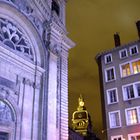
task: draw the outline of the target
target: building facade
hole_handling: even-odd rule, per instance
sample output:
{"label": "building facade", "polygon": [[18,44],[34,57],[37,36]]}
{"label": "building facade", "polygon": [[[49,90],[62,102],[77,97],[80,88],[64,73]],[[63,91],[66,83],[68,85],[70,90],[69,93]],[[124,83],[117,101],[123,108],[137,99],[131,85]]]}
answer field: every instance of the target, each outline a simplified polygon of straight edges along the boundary
{"label": "building facade", "polygon": [[[116,33],[114,36],[115,44],[115,48],[112,49],[98,54],[96,57],[96,60],[98,64],[99,70],[100,83],[101,95],[101,100],[103,115],[104,128],[102,132],[107,134],[107,140],[139,140],[140,138],[140,42],[139,40],[129,43],[125,45],[121,45],[119,35]],[[140,21],[139,21],[135,24],[137,25],[138,33],[139,35],[140,27]]]}
{"label": "building facade", "polygon": [[74,47],[74,43],[67,37],[67,33],[65,25],[65,12],[66,0],[0,0],[0,139],[3,140],[68,140],[68,80],[67,76],[68,72],[67,66],[68,52],[70,48]]}

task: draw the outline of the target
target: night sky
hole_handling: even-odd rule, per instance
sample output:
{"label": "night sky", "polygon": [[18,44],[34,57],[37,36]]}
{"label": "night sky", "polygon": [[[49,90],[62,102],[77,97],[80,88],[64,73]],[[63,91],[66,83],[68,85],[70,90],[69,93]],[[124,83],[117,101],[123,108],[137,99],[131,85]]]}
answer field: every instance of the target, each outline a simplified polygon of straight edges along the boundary
{"label": "night sky", "polygon": [[115,32],[119,32],[121,40],[121,44],[126,44],[130,42],[134,41],[138,39],[137,30],[135,25],[135,21],[140,20],[140,0],[68,0],[66,12],[66,23],[68,35],[76,44],[75,48],[71,49],[69,53],[69,113],[69,123],[71,127],[71,118],[73,111],[77,110],[78,102],[78,98],[81,93],[85,100],[85,105],[92,118],[94,132],[103,140],[102,127],[101,104],[100,97],[99,82],[98,69],[97,64],[95,60],[95,56],[100,52],[107,50],[114,47],[114,42],[113,35]]}

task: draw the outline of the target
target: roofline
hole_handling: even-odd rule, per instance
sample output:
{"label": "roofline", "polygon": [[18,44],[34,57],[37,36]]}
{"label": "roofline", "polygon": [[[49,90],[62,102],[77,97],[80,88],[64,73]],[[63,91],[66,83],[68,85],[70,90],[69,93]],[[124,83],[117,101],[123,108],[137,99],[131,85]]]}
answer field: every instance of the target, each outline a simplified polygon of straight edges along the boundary
{"label": "roofline", "polygon": [[139,38],[138,40],[131,42],[130,42],[127,44],[126,44],[112,48],[113,49],[106,50],[97,54],[95,57],[96,62],[97,62],[99,58],[103,55],[107,53],[109,53],[113,51],[121,49],[131,45],[133,45],[139,42],[140,42]]}

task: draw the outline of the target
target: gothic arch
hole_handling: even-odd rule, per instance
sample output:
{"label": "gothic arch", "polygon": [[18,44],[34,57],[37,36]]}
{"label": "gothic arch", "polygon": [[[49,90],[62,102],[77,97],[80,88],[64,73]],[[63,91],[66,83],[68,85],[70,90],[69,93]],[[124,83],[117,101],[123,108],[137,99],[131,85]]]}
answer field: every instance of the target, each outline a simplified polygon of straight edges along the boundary
{"label": "gothic arch", "polygon": [[12,23],[12,25],[16,25],[18,29],[22,31],[23,33],[27,38],[30,43],[30,45],[32,50],[34,65],[35,63],[39,66],[44,67],[45,53],[45,52],[41,38],[34,25],[30,22],[28,18],[15,7],[10,4],[4,2],[0,2],[0,18],[8,20],[9,23]]}

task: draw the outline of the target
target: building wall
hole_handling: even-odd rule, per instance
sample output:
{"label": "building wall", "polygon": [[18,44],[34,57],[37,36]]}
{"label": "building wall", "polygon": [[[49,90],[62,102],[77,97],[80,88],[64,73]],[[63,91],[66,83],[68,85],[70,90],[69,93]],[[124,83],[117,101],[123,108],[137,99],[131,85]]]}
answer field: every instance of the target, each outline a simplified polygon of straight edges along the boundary
{"label": "building wall", "polygon": [[9,140],[57,140],[68,140],[68,105],[67,74],[67,66],[68,50],[74,46],[74,43],[66,36],[65,19],[65,1],[56,1],[60,9],[59,16],[51,9],[52,1],[39,0],[35,1],[17,0],[13,1],[1,0],[0,3],[0,110],[1,108],[0,117],[0,138],[3,133],[9,134]]}
{"label": "building wall", "polygon": [[[125,101],[124,100],[123,95],[122,86],[125,85],[136,82],[140,81],[140,73],[129,75],[131,76],[121,77],[121,72],[120,67],[121,69],[121,64],[132,61],[137,60],[139,60],[140,56],[140,45],[139,41],[137,41],[129,44],[118,47],[111,50],[107,51],[100,55],[100,59],[101,65],[99,65],[99,70],[101,71],[102,75],[100,78],[101,85],[102,87],[101,92],[103,107],[102,106],[104,113],[105,111],[106,120],[104,120],[106,123],[106,125],[103,131],[105,132],[103,133],[107,133],[107,139],[110,140],[111,138],[111,136],[118,136],[120,135],[127,140],[128,140],[128,134],[135,133],[140,133],[139,124],[139,123],[135,125],[129,125],[129,127],[126,123],[126,119],[125,110],[129,108],[136,107],[140,105],[139,100],[140,102],[140,99],[138,98],[133,99]],[[109,112],[117,111],[118,109],[120,112],[121,126],[117,128],[110,128],[110,123]],[[118,98],[118,103],[110,104],[108,104],[107,97],[107,90],[112,89],[114,88],[117,88]],[[112,67],[116,68],[115,69],[115,75],[116,79],[112,81],[106,82],[105,72],[106,70],[107,69]],[[123,49],[127,49],[128,55],[129,56],[123,59],[120,59],[119,51]],[[133,45],[137,45],[138,47],[138,51],[139,53],[135,55],[130,55],[130,47],[135,46]],[[111,63],[105,64],[105,56],[109,54],[112,54],[112,59],[113,61]]]}

